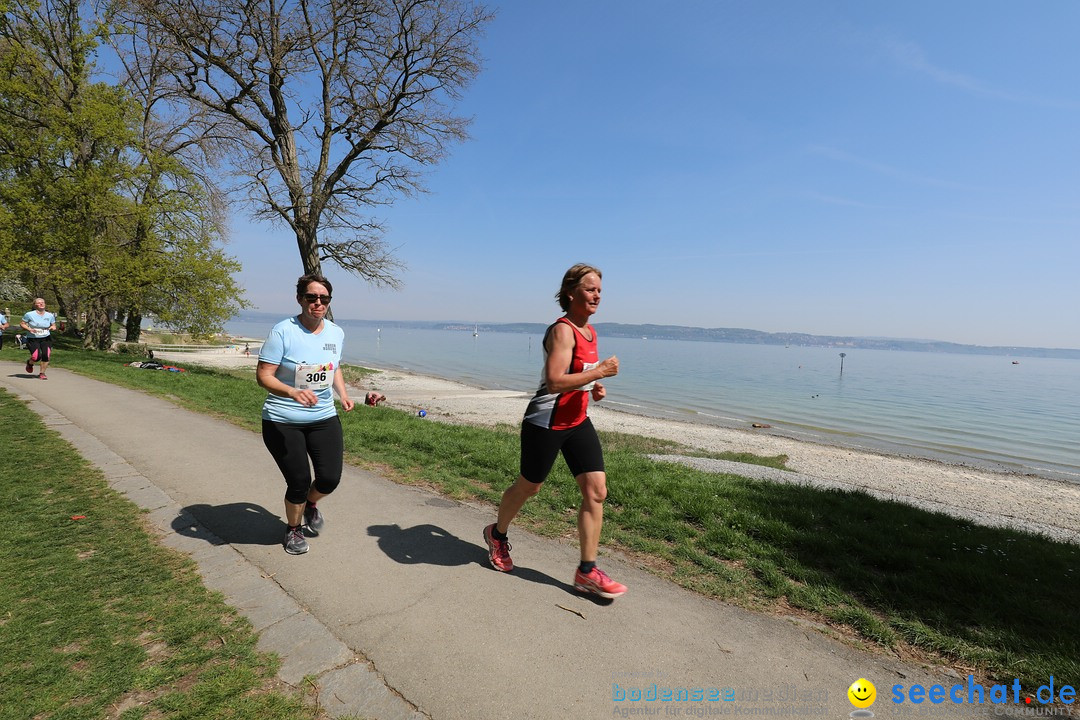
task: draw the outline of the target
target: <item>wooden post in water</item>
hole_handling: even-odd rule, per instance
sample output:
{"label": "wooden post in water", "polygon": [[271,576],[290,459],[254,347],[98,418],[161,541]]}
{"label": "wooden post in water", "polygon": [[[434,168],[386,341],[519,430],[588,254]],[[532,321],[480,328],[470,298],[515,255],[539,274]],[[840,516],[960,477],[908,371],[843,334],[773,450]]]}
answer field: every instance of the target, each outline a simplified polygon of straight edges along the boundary
{"label": "wooden post in water", "polygon": [[839,355],[841,359],[840,374],[842,377],[843,370],[844,358],[846,357],[846,353],[842,352]]}

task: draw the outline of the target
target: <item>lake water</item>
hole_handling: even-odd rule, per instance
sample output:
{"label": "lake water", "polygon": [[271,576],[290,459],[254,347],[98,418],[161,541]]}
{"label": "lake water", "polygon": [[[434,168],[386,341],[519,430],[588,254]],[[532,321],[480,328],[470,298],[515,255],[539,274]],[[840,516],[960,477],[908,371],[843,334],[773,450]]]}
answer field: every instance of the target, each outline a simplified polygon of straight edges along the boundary
{"label": "lake water", "polygon": [[[638,414],[737,427],[764,422],[781,434],[830,444],[882,450],[1080,482],[1080,360],[1038,358],[996,356],[847,349],[842,367],[838,348],[762,345],[600,337],[601,356],[618,355],[621,374],[604,381],[609,393],[604,405]],[[431,330],[342,321],[346,334],[345,361],[380,368],[398,368],[484,387],[534,392],[539,379],[542,357],[540,334]],[[227,328],[228,333],[264,338],[271,324],[232,322]]]}

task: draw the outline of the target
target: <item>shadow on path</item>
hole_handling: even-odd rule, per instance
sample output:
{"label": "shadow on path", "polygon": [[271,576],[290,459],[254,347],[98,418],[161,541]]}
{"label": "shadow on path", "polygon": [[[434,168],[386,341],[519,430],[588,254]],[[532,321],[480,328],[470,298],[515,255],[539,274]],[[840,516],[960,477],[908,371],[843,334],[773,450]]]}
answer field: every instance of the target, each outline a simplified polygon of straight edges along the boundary
{"label": "shadow on path", "polygon": [[[429,524],[418,525],[410,528],[402,528],[396,524],[369,526],[368,535],[378,538],[377,544],[386,555],[398,563],[407,564],[427,564],[447,566],[460,566],[474,563],[489,569],[487,551],[479,545],[465,541],[437,526]],[[575,593],[573,585],[558,580],[542,572],[529,568],[517,566],[509,575],[530,582],[548,585],[562,589],[569,593]]]}
{"label": "shadow on path", "polygon": [[[196,504],[185,507],[184,511],[190,514],[204,527],[227,544],[268,545],[279,544],[286,527],[280,516],[259,505],[243,502],[220,505]],[[190,525],[182,516],[175,519],[172,524],[173,530],[179,534],[194,537],[200,537],[200,533],[191,529]]]}

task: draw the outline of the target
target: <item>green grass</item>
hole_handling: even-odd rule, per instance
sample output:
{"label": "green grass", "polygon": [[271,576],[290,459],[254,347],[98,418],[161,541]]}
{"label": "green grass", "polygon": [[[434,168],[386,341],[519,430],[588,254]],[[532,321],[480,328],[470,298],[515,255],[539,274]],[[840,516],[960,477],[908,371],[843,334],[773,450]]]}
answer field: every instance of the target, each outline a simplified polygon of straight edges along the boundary
{"label": "green grass", "polygon": [[68,720],[99,718],[218,718],[288,720],[317,717],[296,691],[281,688],[275,678],[277,658],[255,651],[256,636],[247,621],[227,606],[219,595],[206,590],[189,558],[157,544],[143,526],[138,508],[109,488],[103,477],[20,401],[0,390],[0,427],[4,428],[6,462],[0,463],[0,505],[8,509],[7,530],[0,539],[0,696],[0,718],[51,718]]}
{"label": "green grass", "polygon": [[[374,376],[378,375],[379,371],[352,365],[342,365],[343,376],[347,384],[360,384]],[[362,402],[362,397],[357,400]]]}
{"label": "green grass", "polygon": [[[1017,676],[1029,690],[1055,678],[1080,678],[1080,614],[1075,611],[1075,590],[1080,572],[1080,548],[1013,531],[986,528],[862,494],[774,484],[651,461],[645,453],[687,451],[666,441],[602,433],[610,485],[603,542],[631,553],[653,571],[701,593],[754,608],[803,615],[828,624],[845,636],[900,654],[941,658],[982,678],[1009,680]],[[349,462],[376,468],[397,481],[428,485],[451,497],[495,503],[517,472],[518,442],[515,428],[483,428],[436,423],[391,409],[359,407],[343,418]],[[167,397],[185,407],[226,417],[245,427],[256,429],[263,395],[250,373],[196,369],[180,374],[131,370],[115,356],[66,350],[57,355],[59,365],[84,374]],[[561,460],[541,494],[526,504],[518,522],[548,536],[574,536],[578,491]],[[758,460],[783,468],[783,457]]]}

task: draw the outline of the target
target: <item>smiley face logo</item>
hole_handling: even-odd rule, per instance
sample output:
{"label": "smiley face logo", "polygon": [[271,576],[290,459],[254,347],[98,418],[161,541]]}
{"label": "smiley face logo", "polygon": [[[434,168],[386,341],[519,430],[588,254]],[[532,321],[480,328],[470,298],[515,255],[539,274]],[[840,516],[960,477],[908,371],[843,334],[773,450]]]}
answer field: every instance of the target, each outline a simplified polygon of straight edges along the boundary
{"label": "smiley face logo", "polygon": [[876,689],[874,685],[864,678],[860,678],[849,686],[848,691],[848,696],[849,700],[854,707],[862,709],[870,707],[874,702],[876,698]]}

